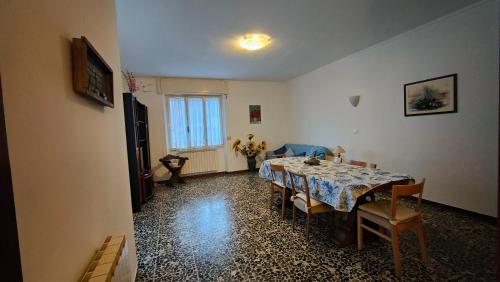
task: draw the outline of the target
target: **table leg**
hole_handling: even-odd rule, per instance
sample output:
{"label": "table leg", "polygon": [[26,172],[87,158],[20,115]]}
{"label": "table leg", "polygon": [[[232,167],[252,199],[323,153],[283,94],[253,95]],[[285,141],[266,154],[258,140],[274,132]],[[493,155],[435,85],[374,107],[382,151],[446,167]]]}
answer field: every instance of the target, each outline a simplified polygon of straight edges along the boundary
{"label": "table leg", "polygon": [[370,197],[370,201],[374,199],[374,193],[369,193],[363,197],[359,198],[356,205],[351,212],[335,212],[335,221],[334,240],[335,244],[341,247],[351,245],[356,242],[357,230],[357,207],[361,204],[368,202],[367,197]]}
{"label": "table leg", "polygon": [[352,212],[336,212],[335,215],[334,241],[336,245],[342,247],[354,244],[355,240],[356,233],[355,229],[356,225],[356,211]]}

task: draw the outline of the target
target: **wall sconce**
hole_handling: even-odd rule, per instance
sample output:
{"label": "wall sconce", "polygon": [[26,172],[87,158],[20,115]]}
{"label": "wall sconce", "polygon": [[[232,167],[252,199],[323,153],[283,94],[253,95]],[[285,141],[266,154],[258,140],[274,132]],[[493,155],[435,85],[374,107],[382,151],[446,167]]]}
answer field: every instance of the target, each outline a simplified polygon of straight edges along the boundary
{"label": "wall sconce", "polygon": [[350,102],[353,107],[357,107],[358,103],[359,105],[360,96],[358,95],[354,95],[356,96],[350,96],[349,99]]}

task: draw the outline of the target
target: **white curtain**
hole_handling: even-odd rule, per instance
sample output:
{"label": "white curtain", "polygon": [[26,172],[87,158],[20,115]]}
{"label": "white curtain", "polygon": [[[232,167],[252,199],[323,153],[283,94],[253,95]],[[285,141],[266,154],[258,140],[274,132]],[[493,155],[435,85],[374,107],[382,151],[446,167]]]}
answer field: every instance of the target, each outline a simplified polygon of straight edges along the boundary
{"label": "white curtain", "polygon": [[174,149],[188,149],[188,136],[187,127],[186,110],[185,99],[182,97],[169,97],[169,110],[170,132],[170,137],[171,147]]}
{"label": "white curtain", "polygon": [[189,97],[188,100],[189,125],[190,143],[190,147],[197,148],[205,146],[205,134],[203,101],[203,97]]}
{"label": "white curtain", "polygon": [[221,120],[221,116],[220,97],[206,97],[205,102],[206,123],[207,129],[207,140],[208,146],[215,146],[222,145],[222,137]]}
{"label": "white curtain", "polygon": [[173,149],[179,149],[183,150],[193,148],[198,149],[206,147],[214,147],[223,145],[222,128],[222,121],[221,100],[220,96],[171,96],[168,98],[169,112],[169,125],[170,147]]}

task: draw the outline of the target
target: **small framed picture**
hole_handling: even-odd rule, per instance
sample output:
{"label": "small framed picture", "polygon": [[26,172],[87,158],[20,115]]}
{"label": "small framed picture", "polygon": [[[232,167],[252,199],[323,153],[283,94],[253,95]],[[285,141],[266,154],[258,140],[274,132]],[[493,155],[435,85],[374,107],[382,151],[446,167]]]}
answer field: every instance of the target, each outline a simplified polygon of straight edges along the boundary
{"label": "small framed picture", "polygon": [[437,114],[453,113],[457,112],[457,74],[449,74],[451,75],[442,76],[425,80],[404,84],[404,110],[405,116],[411,116]]}
{"label": "small framed picture", "polygon": [[250,123],[251,124],[261,124],[261,106],[259,105],[249,105]]}

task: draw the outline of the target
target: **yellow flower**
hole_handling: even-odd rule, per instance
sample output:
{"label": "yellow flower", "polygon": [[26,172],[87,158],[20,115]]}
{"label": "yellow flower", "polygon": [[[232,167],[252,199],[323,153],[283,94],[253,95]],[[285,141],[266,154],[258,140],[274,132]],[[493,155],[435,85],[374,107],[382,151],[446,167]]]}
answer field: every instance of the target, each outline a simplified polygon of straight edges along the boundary
{"label": "yellow flower", "polygon": [[241,144],[241,140],[240,139],[236,139],[233,144],[232,147],[232,149],[237,151],[238,150],[238,146]]}
{"label": "yellow flower", "polygon": [[249,141],[248,143],[247,141],[247,146],[250,148],[255,148],[256,143],[253,141]]}
{"label": "yellow flower", "polygon": [[250,140],[251,140],[256,136],[254,134],[250,133],[251,134],[247,134],[247,138]]}
{"label": "yellow flower", "polygon": [[263,151],[267,150],[267,145],[265,141],[262,141],[260,147],[261,145],[261,147]]}

